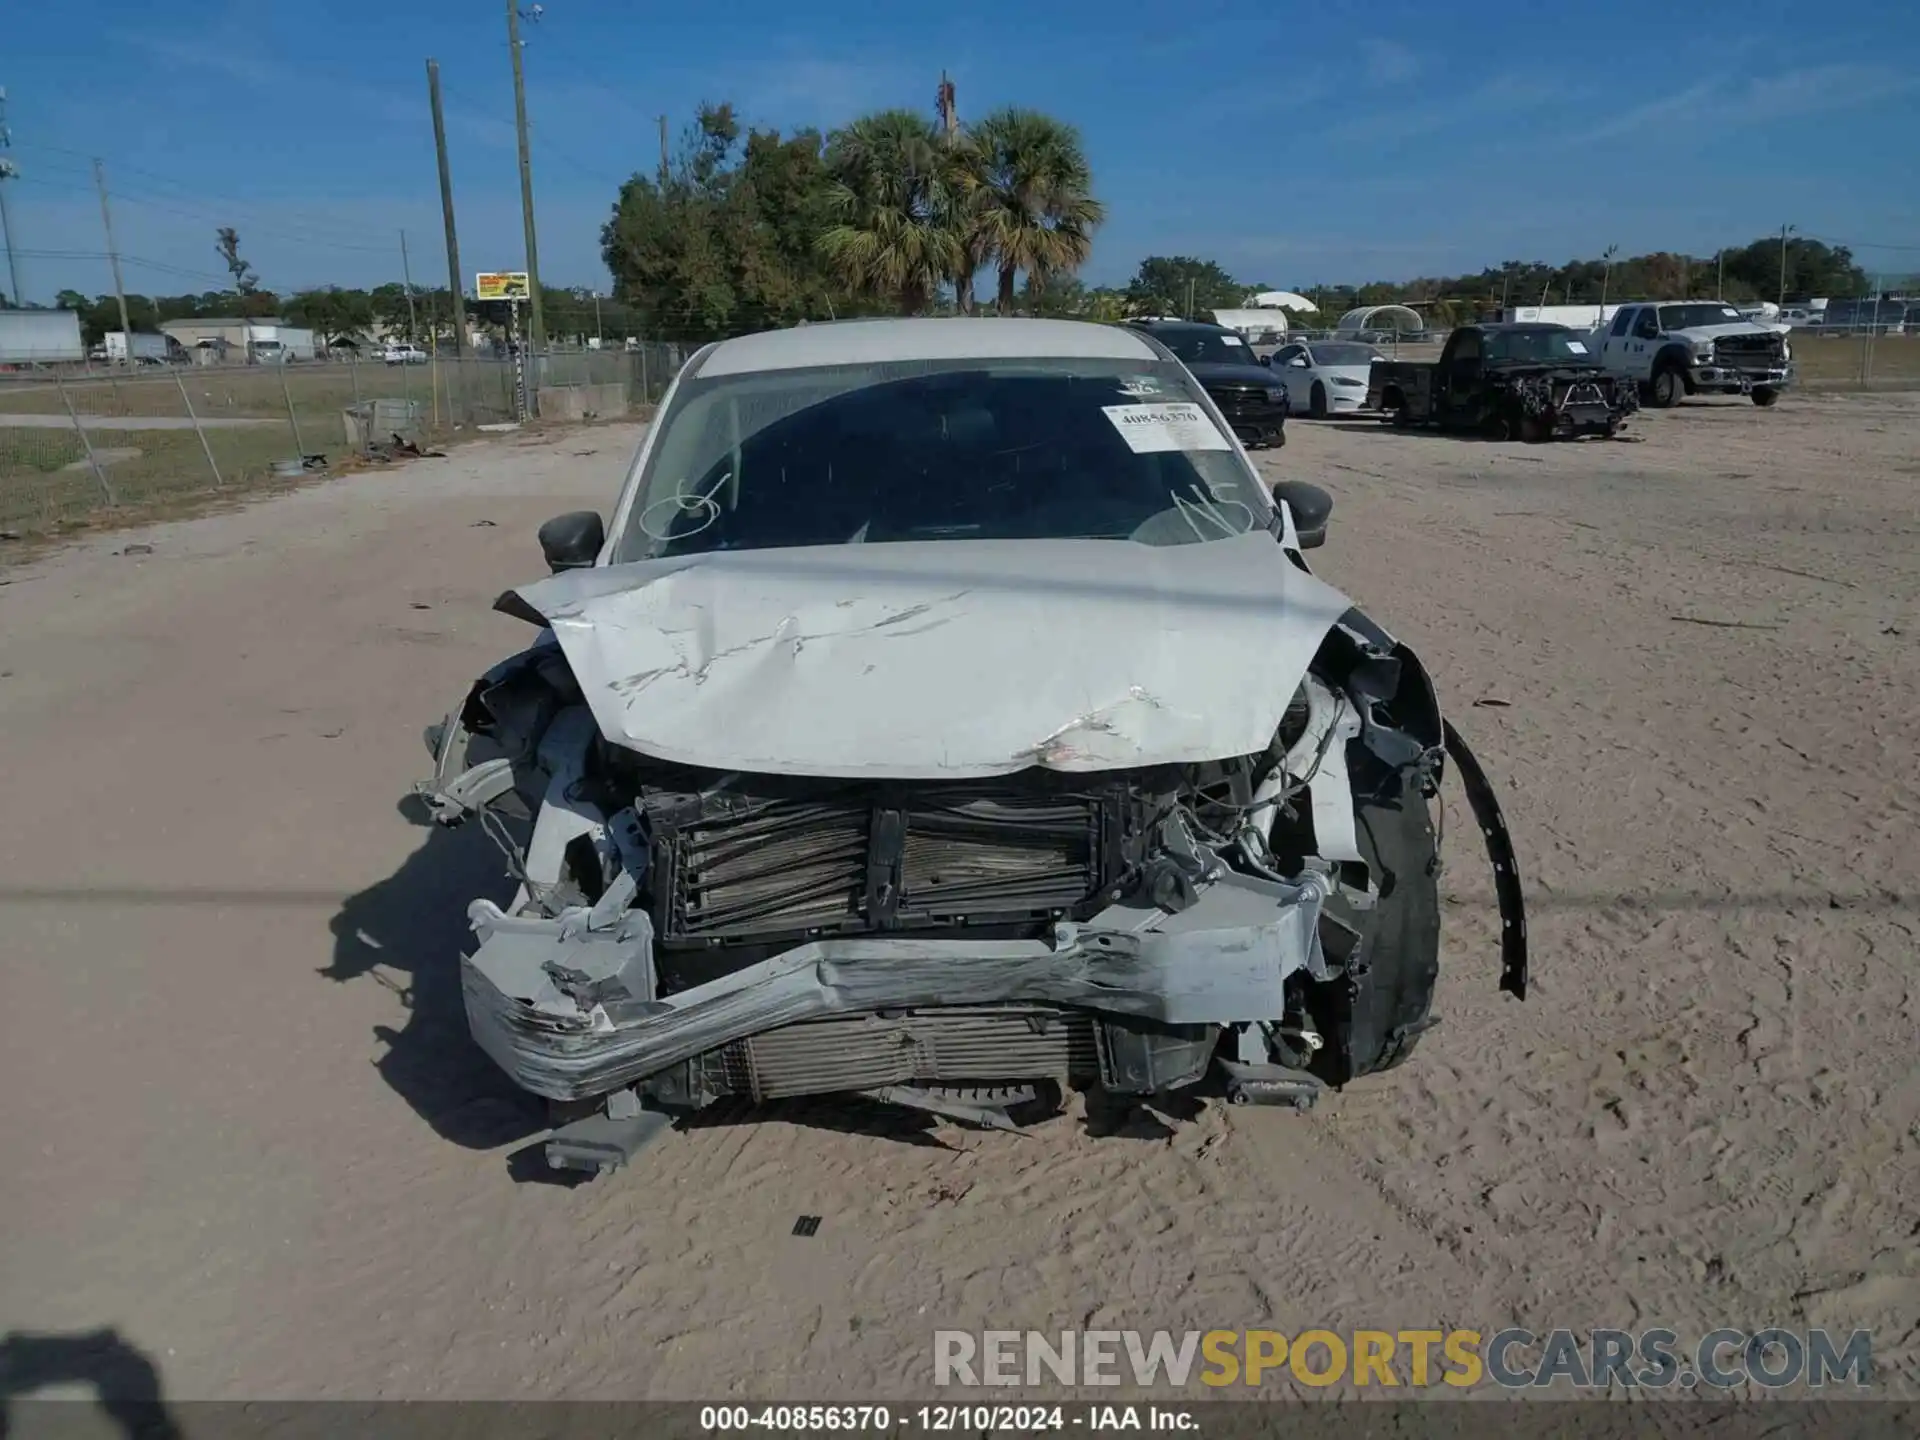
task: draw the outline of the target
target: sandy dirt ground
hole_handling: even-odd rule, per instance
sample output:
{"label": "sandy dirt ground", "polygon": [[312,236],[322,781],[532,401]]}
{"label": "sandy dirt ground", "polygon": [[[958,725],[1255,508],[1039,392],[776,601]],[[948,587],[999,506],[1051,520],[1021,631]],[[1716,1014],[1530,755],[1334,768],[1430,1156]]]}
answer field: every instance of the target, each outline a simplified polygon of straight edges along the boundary
{"label": "sandy dirt ground", "polygon": [[0,914],[0,1330],[62,1336],[108,1328],[154,1361],[169,1397],[905,1397],[930,1393],[934,1328],[1477,1327],[1873,1327],[1882,1383],[1912,1391],[1920,1374],[1920,979],[1920,405],[1911,397],[1788,399],[1772,411],[1714,402],[1641,419],[1641,442],[1526,448],[1302,421],[1267,470],[1326,483],[1339,505],[1320,569],[1421,652],[1504,796],[1532,902],[1534,997],[1499,997],[1490,872],[1451,780],[1442,1023],[1406,1069],[1329,1098],[1310,1116],[1209,1105],[1173,1126],[1143,1116],[1108,1134],[1076,1111],[1022,1137],[849,1121],[823,1104],[725,1113],[654,1148],[636,1168],[577,1188],[541,1183],[519,1153],[540,1123],[466,1040],[454,966],[469,897],[507,892],[484,836],[415,827],[396,803],[427,764],[420,731],[529,631],[486,608],[500,589],[540,573],[534,527],[560,509],[609,503],[637,432],[616,426],[487,448],[311,489],[249,510],[95,542],[0,572]]}

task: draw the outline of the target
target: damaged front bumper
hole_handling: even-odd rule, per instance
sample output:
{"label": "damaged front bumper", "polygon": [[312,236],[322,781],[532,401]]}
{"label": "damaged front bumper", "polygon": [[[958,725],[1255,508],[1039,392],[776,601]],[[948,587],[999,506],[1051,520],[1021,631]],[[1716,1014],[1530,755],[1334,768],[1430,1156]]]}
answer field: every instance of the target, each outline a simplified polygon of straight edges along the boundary
{"label": "damaged front bumper", "polygon": [[1690,374],[1696,392],[1746,395],[1759,388],[1790,389],[1795,379],[1794,367],[1787,363],[1745,362],[1737,361],[1713,361],[1696,365]]}
{"label": "damaged front bumper", "polygon": [[[872,1021],[846,1056],[846,1073],[816,1074],[803,1090],[852,1089],[922,1079],[983,1082],[1008,1076],[970,1073],[963,1029],[917,1035],[909,1015],[928,1010],[975,1027],[1005,1021],[1040,1034],[1056,1018],[1067,1035],[1093,1026],[1100,1076],[1111,1088],[1151,1093],[1191,1082],[1206,1070],[1222,1026],[1280,1024],[1286,980],[1297,971],[1330,978],[1319,935],[1328,885],[1313,873],[1294,885],[1221,869],[1197,885],[1194,901],[1178,912],[1113,904],[1082,923],[1057,923],[1048,939],[966,940],[885,935],[812,941],[668,997],[657,994],[653,926],[643,910],[578,910],[553,919],[510,916],[483,900],[468,911],[481,945],[461,966],[471,1033],[489,1056],[522,1088],[556,1102],[592,1099],[658,1076],[687,1104],[704,1102],[702,1075],[735,1077],[727,1089],[766,1097],[752,1057],[728,1048],[788,1028],[860,1016]],[[944,1042],[935,1075],[912,1074]],[[1005,1057],[1006,1046],[979,1047],[983,1066]]]}

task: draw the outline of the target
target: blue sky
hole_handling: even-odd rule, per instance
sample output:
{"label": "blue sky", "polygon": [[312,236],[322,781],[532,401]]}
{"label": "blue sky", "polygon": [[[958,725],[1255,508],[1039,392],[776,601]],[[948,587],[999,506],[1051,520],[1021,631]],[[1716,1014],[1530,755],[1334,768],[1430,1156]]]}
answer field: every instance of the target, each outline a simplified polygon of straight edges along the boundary
{"label": "blue sky", "polygon": [[[732,99],[751,123],[828,126],[884,104],[931,105],[942,68],[955,80],[962,118],[1010,101],[1043,107],[1081,126],[1109,214],[1085,278],[1120,283],[1149,252],[1208,255],[1242,279],[1292,287],[1469,270],[1511,259],[1553,260],[1669,247],[1705,253],[1793,223],[1805,234],[1853,244],[1868,270],[1920,271],[1920,9],[1894,0],[1836,0],[1817,8],[1784,0],[1614,0],[1603,7],[1476,3],[1081,0],[981,0],[966,6],[736,0],[724,5],[551,0],[524,35],[543,279],[606,288],[596,237],[622,177],[657,161],[657,114],[680,126],[701,99]],[[279,290],[400,278],[399,230],[406,229],[416,283],[446,283],[423,60],[441,62],[464,268],[520,268],[523,256],[503,4],[447,0],[280,0],[68,0],[12,7],[0,63],[21,180],[7,184],[27,298],[46,304],[57,289],[110,290],[89,157],[104,158],[130,290],[168,294],[223,286],[213,227],[233,224],[265,284]]]}

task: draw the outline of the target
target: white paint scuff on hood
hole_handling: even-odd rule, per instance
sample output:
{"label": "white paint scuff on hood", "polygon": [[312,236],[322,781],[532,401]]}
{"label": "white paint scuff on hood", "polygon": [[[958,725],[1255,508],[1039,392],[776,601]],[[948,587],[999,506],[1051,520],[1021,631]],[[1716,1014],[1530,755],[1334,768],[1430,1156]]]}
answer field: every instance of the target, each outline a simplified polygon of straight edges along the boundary
{"label": "white paint scuff on hood", "polygon": [[1327,631],[1352,602],[1293,563],[1269,533],[1166,547],[1093,540],[871,544],[704,554],[565,572],[516,592],[549,623],[606,738],[669,762],[769,774],[918,779],[992,776],[1035,766],[1082,772],[1218,758],[1264,749]]}

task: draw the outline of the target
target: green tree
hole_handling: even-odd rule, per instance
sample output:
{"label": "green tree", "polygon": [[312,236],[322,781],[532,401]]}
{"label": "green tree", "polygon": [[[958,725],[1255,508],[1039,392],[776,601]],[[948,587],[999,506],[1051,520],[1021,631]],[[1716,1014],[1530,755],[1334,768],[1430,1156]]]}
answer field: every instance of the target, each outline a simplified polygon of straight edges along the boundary
{"label": "green tree", "polygon": [[366,293],[372,321],[387,333],[405,336],[409,340],[415,339],[413,331],[418,318],[417,300],[410,320],[409,296],[407,287],[402,282],[385,282]]}
{"label": "green tree", "polygon": [[1188,315],[1239,307],[1248,291],[1214,261],[1185,256],[1151,256],[1142,261],[1127,294],[1133,311]]}
{"label": "green tree", "polygon": [[369,327],[373,319],[373,309],[367,291],[329,286],[298,293],[289,300],[286,307],[287,317],[297,324],[313,329],[325,346],[358,335]]}
{"label": "green tree", "polygon": [[[999,306],[1011,309],[1021,277],[1036,299],[1079,267],[1104,211],[1092,197],[1084,155],[1073,129],[1030,111],[1006,110],[974,130],[942,131],[916,111],[892,110],[862,117],[824,137],[817,131],[743,130],[729,104],[703,104],[666,167],[635,174],[623,184],[601,235],[602,253],[628,322],[659,338],[694,339],[865,312],[944,312],[947,286],[960,312],[973,310],[973,278],[984,264],[1000,272]],[[554,313],[585,314],[591,296],[555,301]]]}
{"label": "green tree", "polygon": [[941,283],[958,274],[966,262],[966,201],[956,188],[954,168],[932,121],[912,110],[897,109],[859,118],[830,138],[825,159],[830,178],[825,205],[832,222],[819,236],[816,247],[841,281],[857,294],[895,302],[902,315],[924,311]]}
{"label": "green tree", "polygon": [[704,105],[683,136],[679,152],[661,176],[635,174],[623,185],[602,236],[602,256],[614,280],[614,299],[629,309],[625,323],[659,337],[700,338],[845,313],[847,289],[836,283],[816,246],[830,223],[822,138],[809,129],[784,137],[772,129],[742,133],[729,105]]}
{"label": "green tree", "polygon": [[1025,273],[1032,294],[1043,294],[1051,278],[1070,274],[1087,260],[1094,231],[1105,217],[1105,208],[1092,194],[1091,172],[1075,128],[1039,111],[1009,106],[988,114],[970,132],[971,147],[980,167],[981,182],[965,203],[966,226],[978,241],[979,255],[993,264],[998,272],[997,309],[1005,315],[1014,309],[1017,277]]}

